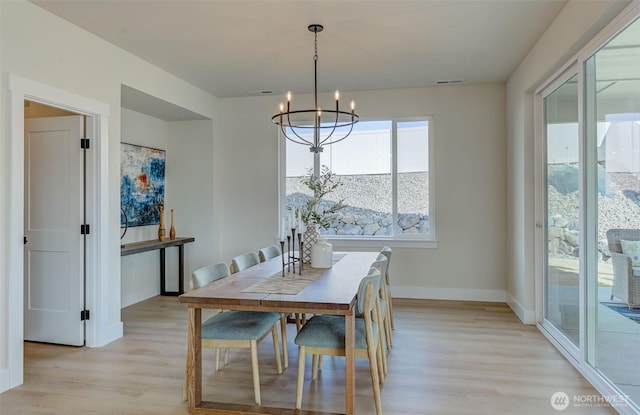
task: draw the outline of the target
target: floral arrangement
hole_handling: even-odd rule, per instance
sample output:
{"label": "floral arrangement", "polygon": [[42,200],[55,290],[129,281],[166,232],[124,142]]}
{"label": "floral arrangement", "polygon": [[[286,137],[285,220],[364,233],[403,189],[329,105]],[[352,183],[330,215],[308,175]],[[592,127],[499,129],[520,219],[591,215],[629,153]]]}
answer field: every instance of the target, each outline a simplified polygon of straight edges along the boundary
{"label": "floral arrangement", "polygon": [[312,191],[312,196],[302,208],[300,213],[303,222],[308,225],[315,224],[325,229],[329,227],[331,223],[337,216],[337,212],[347,206],[342,199],[333,203],[325,200],[325,197],[344,184],[336,176],[327,166],[323,165],[318,176],[313,174],[313,169],[309,169],[306,175],[301,179],[301,183],[307,186]]}

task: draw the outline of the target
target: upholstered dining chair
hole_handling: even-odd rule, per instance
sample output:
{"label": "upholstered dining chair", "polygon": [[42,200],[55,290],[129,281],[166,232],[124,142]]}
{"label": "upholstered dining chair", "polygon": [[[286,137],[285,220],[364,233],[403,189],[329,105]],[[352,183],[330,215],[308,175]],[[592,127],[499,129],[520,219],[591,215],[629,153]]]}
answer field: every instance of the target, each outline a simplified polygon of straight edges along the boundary
{"label": "upholstered dining chair", "polygon": [[263,262],[281,255],[281,250],[279,249],[281,248],[276,245],[270,245],[272,246],[265,247],[261,249],[260,249],[258,253],[260,262]]}
{"label": "upholstered dining chair", "polygon": [[611,300],[615,297],[625,302],[630,309],[640,307],[640,229],[610,229],[606,232],[613,270],[613,285],[612,289]]}
{"label": "upholstered dining chair", "polygon": [[[390,348],[389,344],[390,330],[389,322],[385,318],[386,312],[388,307],[386,298],[385,277],[388,261],[385,255],[380,253],[371,265],[380,271],[380,279],[377,292],[378,298],[378,306],[379,340],[380,383],[383,384],[384,376],[388,373],[386,353]],[[356,317],[363,317],[360,315],[356,315]]]}
{"label": "upholstered dining chair", "polygon": [[[254,252],[249,252],[235,257],[232,259],[231,268],[231,273],[235,273],[259,264],[261,262],[259,255]],[[286,327],[288,315],[282,312],[280,317],[281,321],[281,336],[283,348],[283,353],[284,367],[288,368],[288,355]]]}
{"label": "upholstered dining chair", "polygon": [[[274,312],[239,311],[223,311],[211,317],[204,322],[201,329],[202,347],[215,348],[250,348],[253,377],[254,395],[256,405],[261,405],[259,370],[257,346],[271,331],[273,341],[278,375],[282,373],[282,365],[280,357],[279,342],[277,332],[277,324],[281,319],[280,313]],[[216,264],[196,269],[192,274],[192,280],[193,288],[198,288],[231,275],[230,271],[226,264]],[[183,388],[183,399],[186,400],[186,366],[185,368],[185,382]],[[216,355],[216,370],[218,370],[218,355]]]}
{"label": "upholstered dining chair", "polygon": [[[210,283],[230,275],[230,269],[226,263],[219,263],[203,267],[202,267],[192,272],[192,277],[189,281],[189,285],[191,290],[204,286]],[[218,371],[220,367],[220,348],[215,348],[215,370]],[[229,353],[229,349],[225,348],[224,364],[228,364]]]}
{"label": "upholstered dining chair", "polygon": [[[281,255],[281,249],[276,245],[272,245],[263,248],[258,251],[258,254],[260,262],[264,262],[271,259]],[[288,367],[288,352],[286,344],[287,343],[286,334],[286,326],[289,313],[282,313],[281,320],[281,330],[282,336],[284,364],[285,368]],[[295,316],[296,320],[296,324],[299,328],[301,318],[299,313],[296,313]]]}
{"label": "upholstered dining chair", "polygon": [[232,260],[230,269],[232,274],[233,274],[260,263],[260,261],[257,253],[253,252],[242,254],[235,257]]}
{"label": "upholstered dining chair", "polygon": [[[378,321],[380,329],[380,340],[378,343],[378,372],[380,379],[380,384],[384,384],[384,378],[387,373],[387,356],[385,352],[390,349],[387,339],[390,335],[391,329],[388,324],[384,319],[386,308],[386,290],[384,284],[384,276],[387,270],[387,257],[380,253],[371,265],[380,271],[380,281],[378,287]],[[313,355],[311,370],[311,378],[315,380],[317,371],[322,365],[322,355]],[[363,318],[362,313],[356,313],[356,318]]]}
{"label": "upholstered dining chair", "polygon": [[[378,345],[379,348],[377,356],[380,385],[384,383],[384,378],[388,371],[386,353],[389,349],[387,341],[387,330],[391,330],[384,318],[386,306],[384,279],[387,267],[387,257],[380,253],[371,265],[380,271],[380,278],[377,295],[378,295],[378,319],[379,327],[378,334],[379,338]],[[312,379],[316,379],[316,374],[322,363],[322,355],[313,355],[311,374]],[[357,311],[356,318],[363,318],[363,314]]]}
{"label": "upholstered dining chair", "polygon": [[[388,246],[384,246],[380,252],[387,257],[387,271],[385,275],[385,283],[387,303],[387,317],[391,329],[395,329],[393,314],[393,310],[391,292],[391,285],[389,269],[390,269],[391,261],[392,249]],[[392,344],[391,338],[388,344],[390,347]]]}
{"label": "upholstered dining chair", "polygon": [[[378,297],[379,283],[382,275],[377,267],[371,267],[367,275],[360,282],[357,296],[356,313],[362,314],[363,318],[355,318],[355,358],[368,358],[376,410],[376,415],[382,415],[378,366],[378,344],[379,340],[378,327]],[[345,318],[341,316],[321,315],[315,315],[307,321],[298,333],[294,341],[299,347],[299,356],[298,375],[296,393],[296,408],[301,409],[306,358],[306,354],[317,355],[345,356]]]}

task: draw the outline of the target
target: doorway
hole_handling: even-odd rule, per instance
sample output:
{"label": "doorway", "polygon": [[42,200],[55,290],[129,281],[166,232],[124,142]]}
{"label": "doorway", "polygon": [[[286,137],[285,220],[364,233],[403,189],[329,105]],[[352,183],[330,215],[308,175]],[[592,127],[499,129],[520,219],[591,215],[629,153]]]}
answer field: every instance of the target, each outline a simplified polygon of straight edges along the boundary
{"label": "doorway", "polygon": [[72,112],[43,105],[36,102],[25,101],[25,136],[24,163],[25,167],[24,212],[25,223],[24,242],[24,340],[75,346],[83,346],[85,342],[84,324],[86,320],[85,305],[85,251],[86,233],[85,220],[86,147],[81,139],[85,137],[85,117]]}
{"label": "doorway", "polygon": [[[109,230],[109,165],[108,130],[109,106],[104,103],[10,74],[8,78],[9,102],[11,116],[9,120],[10,141],[8,158],[12,161],[9,167],[8,240],[8,251],[7,336],[8,371],[1,379],[0,390],[6,390],[22,384],[24,379],[24,260],[24,100],[36,102],[86,116],[86,134],[93,139],[92,148],[87,157],[87,193],[86,220],[91,226],[91,233],[86,242],[86,308],[91,311],[90,318],[85,324],[86,347],[99,347],[123,336],[123,327],[119,317],[119,303],[112,303],[113,293],[120,290],[119,283],[109,279],[111,271],[110,263],[116,261],[116,254],[109,251],[109,240],[113,239],[116,246],[117,240],[111,237]],[[113,215],[113,221],[117,226],[117,217]]]}

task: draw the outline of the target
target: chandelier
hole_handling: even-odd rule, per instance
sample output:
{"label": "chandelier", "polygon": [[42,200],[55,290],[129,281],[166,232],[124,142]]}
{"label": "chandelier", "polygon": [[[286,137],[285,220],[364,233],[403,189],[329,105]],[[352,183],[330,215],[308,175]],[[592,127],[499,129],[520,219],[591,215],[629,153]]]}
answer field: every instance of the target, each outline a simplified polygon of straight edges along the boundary
{"label": "chandelier", "polygon": [[[339,91],[335,91],[335,109],[321,109],[318,104],[317,69],[318,58],[317,49],[317,34],[323,30],[323,26],[319,24],[312,24],[308,26],[308,30],[314,33],[314,108],[305,110],[291,110],[291,103],[292,97],[291,92],[287,92],[287,102],[286,111],[283,103],[280,104],[280,112],[272,117],[272,122],[278,125],[283,135],[289,140],[296,143],[310,146],[310,152],[319,153],[323,151],[323,146],[333,144],[343,140],[349,136],[355,124],[359,121],[359,117],[354,111],[355,103],[351,100],[351,112],[340,110],[339,99]],[[310,137],[309,132],[313,132],[313,138]]]}

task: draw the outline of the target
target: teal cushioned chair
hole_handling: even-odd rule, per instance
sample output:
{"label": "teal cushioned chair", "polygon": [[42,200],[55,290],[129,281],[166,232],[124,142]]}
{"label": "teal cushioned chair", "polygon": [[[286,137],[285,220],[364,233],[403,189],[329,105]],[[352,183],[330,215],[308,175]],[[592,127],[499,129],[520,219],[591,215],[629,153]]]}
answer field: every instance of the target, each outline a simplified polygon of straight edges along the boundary
{"label": "teal cushioned chair", "polygon": [[390,350],[390,327],[389,323],[385,318],[387,307],[386,290],[384,280],[388,262],[386,256],[380,253],[371,265],[380,271],[380,279],[378,289],[378,306],[379,337],[379,353],[382,365],[380,369],[381,374],[380,379],[382,383],[384,377],[387,373],[387,366],[386,351]]}
{"label": "teal cushioned chair", "polygon": [[372,266],[376,266],[381,270],[382,276],[379,294],[379,298],[381,317],[381,329],[385,342],[384,346],[387,351],[391,350],[392,342],[392,332],[391,330],[392,326],[390,309],[391,305],[390,304],[391,300],[389,296],[389,290],[386,282],[388,273],[388,269],[390,254],[388,256],[381,252]]}
{"label": "teal cushioned chair", "polygon": [[233,258],[231,264],[231,273],[233,274],[253,266],[259,264],[260,262],[259,258],[257,253],[253,252],[249,252],[241,255],[239,255]]}
{"label": "teal cushioned chair", "polygon": [[[236,273],[251,267],[257,265],[262,261],[257,253],[253,252],[249,252],[235,257],[232,260],[231,269],[231,273]],[[284,368],[288,367],[288,351],[287,346],[286,323],[286,314],[282,313],[280,317],[281,321],[281,331],[283,350]],[[280,255],[279,248],[275,247],[279,250],[277,255]],[[266,249],[271,247],[267,247]]]}
{"label": "teal cushioned chair", "polygon": [[[386,312],[388,321],[389,321],[391,329],[395,328],[393,314],[392,300],[391,293],[390,276],[389,272],[391,260],[392,250],[389,246],[384,246],[380,252],[387,257],[387,271],[385,275],[385,283],[387,304],[387,308]],[[388,344],[391,345],[391,343]]]}
{"label": "teal cushioned chair", "polygon": [[263,262],[281,255],[281,251],[279,246],[273,245],[272,245],[267,247],[260,249],[258,253],[260,262]]}
{"label": "teal cushioned chair", "polygon": [[[367,276],[362,279],[359,286],[357,298],[356,312],[364,317],[355,319],[355,358],[369,358],[369,363],[376,411],[376,415],[382,415],[379,380],[378,363],[379,354],[378,313],[378,293],[381,274],[378,268],[371,267]],[[306,354],[317,355],[345,356],[345,318],[341,316],[317,315],[309,319],[296,336],[295,342],[299,347],[299,357],[298,376],[296,394],[296,408],[301,409],[306,358]]]}
{"label": "teal cushioned chair", "polygon": [[[257,346],[271,331],[274,347],[278,374],[282,374],[282,368],[276,324],[281,320],[280,313],[272,312],[237,311],[225,311],[212,316],[203,323],[201,331],[202,337],[202,347],[217,348],[250,348],[253,377],[254,394],[256,405],[261,404]],[[230,271],[226,264],[221,263],[200,268],[192,273],[191,288],[198,288],[231,275]],[[183,391],[183,399],[186,399],[186,376]],[[218,351],[216,357],[216,371],[218,368]]]}

